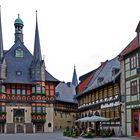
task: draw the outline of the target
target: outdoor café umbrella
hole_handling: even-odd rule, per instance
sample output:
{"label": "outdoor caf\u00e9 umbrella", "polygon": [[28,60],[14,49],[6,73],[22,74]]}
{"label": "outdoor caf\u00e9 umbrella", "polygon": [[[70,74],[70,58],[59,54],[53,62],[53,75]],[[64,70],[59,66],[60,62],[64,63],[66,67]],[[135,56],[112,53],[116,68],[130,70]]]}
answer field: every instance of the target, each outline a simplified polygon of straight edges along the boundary
{"label": "outdoor caf\u00e9 umbrella", "polygon": [[77,120],[75,121],[77,122],[90,122],[88,121],[92,118],[90,117],[83,117],[85,118],[81,118]]}
{"label": "outdoor caf\u00e9 umbrella", "polygon": [[90,122],[99,122],[108,121],[110,119],[108,118],[107,118],[99,116],[93,115],[95,116],[91,116],[89,119]]}
{"label": "outdoor caf\u00e9 umbrella", "polygon": [[102,117],[94,115],[95,116],[81,118],[75,121],[78,122],[99,122],[108,121],[110,119],[108,118]]}

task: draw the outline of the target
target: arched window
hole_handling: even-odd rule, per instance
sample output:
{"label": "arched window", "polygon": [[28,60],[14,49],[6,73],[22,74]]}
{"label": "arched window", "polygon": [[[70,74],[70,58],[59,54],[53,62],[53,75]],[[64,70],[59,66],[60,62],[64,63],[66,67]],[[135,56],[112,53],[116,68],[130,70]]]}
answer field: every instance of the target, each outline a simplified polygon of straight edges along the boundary
{"label": "arched window", "polygon": [[50,123],[48,123],[48,127],[51,127],[53,125]]}
{"label": "arched window", "polygon": [[19,48],[15,50],[15,57],[19,57],[22,58],[23,56],[23,50]]}

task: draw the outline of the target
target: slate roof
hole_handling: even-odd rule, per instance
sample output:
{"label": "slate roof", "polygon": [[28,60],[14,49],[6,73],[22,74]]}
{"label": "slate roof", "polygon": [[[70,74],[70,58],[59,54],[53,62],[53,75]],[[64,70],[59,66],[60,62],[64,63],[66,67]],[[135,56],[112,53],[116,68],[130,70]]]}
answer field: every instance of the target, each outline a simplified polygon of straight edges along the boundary
{"label": "slate roof", "polygon": [[[17,28],[22,31],[17,32],[18,30],[16,29],[15,36],[15,38],[17,37],[16,41],[15,39],[15,43],[8,51],[3,51],[2,29],[1,24],[1,8],[0,10],[0,62],[1,60],[5,60],[4,63],[6,60],[6,79],[3,81],[6,83],[33,83],[31,79],[34,75],[38,78],[35,78],[39,81],[44,80],[47,82],[58,82],[56,83],[60,82],[49,73],[50,72],[45,71],[45,65],[44,60],[42,60],[40,44],[38,27],[37,16],[37,12],[36,15],[36,25],[35,34],[34,51],[34,55],[32,55],[29,51],[24,45],[23,43],[22,28]],[[18,20],[17,18],[14,25],[18,24],[23,26],[23,22],[18,15]],[[37,67],[32,68],[31,65],[31,64],[33,61],[36,66]],[[16,53],[16,49],[18,53],[17,54],[22,56],[15,56]],[[38,63],[41,63],[40,67],[39,67]],[[23,52],[23,57],[22,54],[22,50]],[[43,73],[44,71],[45,73],[45,74]],[[42,77],[42,78],[39,77],[43,76]],[[21,51],[18,50],[20,49]],[[3,57],[4,55],[4,59]],[[16,25],[15,27],[16,28]]]}
{"label": "slate roof", "polygon": [[[10,83],[31,83],[29,69],[30,69],[30,65],[32,60],[32,55],[28,50],[19,39],[16,43],[16,44],[13,45],[10,50],[6,52],[5,56],[7,67],[7,77],[5,81],[5,82]],[[23,58],[19,58],[15,57],[15,50],[19,48],[22,49],[24,53],[24,57]],[[21,71],[21,76],[18,76],[17,73],[19,71]]]}
{"label": "slate roof", "polygon": [[[115,57],[114,59],[104,62],[104,64],[102,64],[99,68],[95,70],[91,79],[88,84],[87,84],[85,89],[83,90],[81,94],[77,95],[77,97],[78,97],[88,92],[89,91],[97,88],[111,82],[115,80],[118,75],[120,74],[120,60],[119,62],[118,57]],[[113,69],[117,69],[118,71],[113,77],[112,73]],[[100,83],[99,81],[100,77],[102,79]]]}
{"label": "slate roof", "polygon": [[[33,57],[31,53],[29,51],[19,39],[10,49],[11,50],[6,51],[5,56],[7,67],[7,77],[5,81],[3,82],[10,83],[32,83],[30,76],[30,67]],[[22,49],[24,53],[24,57],[22,58],[17,58],[14,56],[15,52],[15,50],[18,48]],[[46,72],[45,76],[46,74],[45,80],[48,81],[58,82],[58,80],[51,75],[51,74],[46,71]],[[18,71],[21,71],[22,74],[20,76],[18,75],[17,74]]]}
{"label": "slate roof", "polygon": [[90,89],[91,91],[91,88],[93,85],[95,81],[98,77],[103,68],[105,64],[106,63],[102,64],[99,68],[94,71],[93,76],[89,83],[84,91],[85,92],[89,91]]}
{"label": "slate roof", "polygon": [[56,82],[58,82],[56,83],[61,82],[59,80],[54,77],[47,71],[45,71],[45,81],[49,82],[53,82],[51,81]]}
{"label": "slate roof", "polygon": [[73,86],[71,82],[67,83],[62,82],[60,83],[59,83],[55,89],[55,92],[56,100],[61,101],[73,103],[77,103],[76,102],[74,99],[75,93],[76,95],[75,90],[75,86]]}
{"label": "slate roof", "polygon": [[74,70],[72,80],[72,84],[76,87],[78,84],[78,82],[76,70],[74,65]]}
{"label": "slate roof", "polygon": [[[119,70],[118,73],[114,76],[113,77],[112,72],[114,68],[117,69],[121,70],[120,69],[120,63],[118,59],[118,57],[115,58],[106,62],[104,66],[99,70],[98,71],[98,75],[96,78],[95,75],[89,84],[88,87],[85,92],[86,92],[93,89],[97,88],[108,83],[112,82],[116,77],[119,73]],[[99,83],[98,78],[102,78],[104,79],[100,82]]]}
{"label": "slate roof", "polygon": [[90,86],[92,82],[93,84],[93,82],[96,78],[103,67],[105,63],[106,62],[102,63],[101,64],[98,68],[97,68],[79,77],[81,78],[79,78],[81,81],[77,87],[77,90],[80,92],[78,94],[84,93],[87,89],[89,85]]}

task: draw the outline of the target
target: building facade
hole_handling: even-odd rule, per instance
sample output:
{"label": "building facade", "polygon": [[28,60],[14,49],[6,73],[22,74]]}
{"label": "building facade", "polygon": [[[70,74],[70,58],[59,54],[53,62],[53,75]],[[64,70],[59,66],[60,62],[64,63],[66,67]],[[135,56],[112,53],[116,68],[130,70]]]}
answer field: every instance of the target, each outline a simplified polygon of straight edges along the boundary
{"label": "building facade", "polygon": [[75,121],[77,116],[77,111],[78,107],[77,102],[75,99],[76,91],[76,87],[78,84],[77,76],[75,67],[74,66],[73,79],[72,77],[72,82],[67,82],[69,83],[62,82],[57,85],[55,95],[55,99],[54,114],[54,129],[65,129],[67,127],[71,128],[75,125]]}
{"label": "building facade", "polygon": [[24,44],[23,33],[23,29],[24,25],[22,20],[20,19],[19,14],[14,23],[15,31],[15,38],[14,45],[8,50],[4,52],[3,45],[2,27],[1,22],[1,12],[0,14],[0,133],[24,133],[47,132],[53,132],[53,123],[54,125],[53,118],[54,111],[55,93],[55,86],[60,82],[49,73],[47,71],[45,67],[45,63],[42,57],[39,38],[39,34],[37,18],[37,12],[36,15],[35,40],[34,45],[34,51],[33,55],[29,52],[28,48],[26,48]]}
{"label": "building facade", "polygon": [[[93,116],[93,115],[102,117],[109,118],[109,121],[105,122],[102,123],[102,127],[105,129],[109,128],[114,129],[116,135],[120,135],[120,131],[122,126],[121,117],[120,90],[120,64],[118,58],[119,57],[117,57],[113,59],[105,62],[101,64],[98,68],[80,77],[81,81],[77,87],[77,92],[78,108],[79,118],[81,118],[89,116]],[[100,123],[98,122],[91,122],[90,124],[92,128],[97,132],[100,127]],[[79,125],[86,125],[88,124],[82,123]]]}
{"label": "building facade", "polygon": [[137,36],[130,42],[126,48],[122,51],[120,55],[121,67],[121,71],[122,75],[121,77],[122,81],[121,85],[122,89],[122,94],[124,95],[125,99],[125,121],[126,135],[131,136],[140,136],[140,23],[139,23],[136,29]]}

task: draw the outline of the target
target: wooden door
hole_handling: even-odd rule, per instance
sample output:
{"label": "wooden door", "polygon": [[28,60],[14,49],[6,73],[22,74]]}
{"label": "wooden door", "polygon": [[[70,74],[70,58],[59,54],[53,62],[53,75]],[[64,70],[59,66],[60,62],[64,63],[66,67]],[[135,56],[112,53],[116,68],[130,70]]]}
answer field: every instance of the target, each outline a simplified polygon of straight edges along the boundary
{"label": "wooden door", "polygon": [[133,112],[132,115],[132,135],[135,136],[140,136],[140,112]]}
{"label": "wooden door", "polygon": [[17,125],[17,133],[24,133],[24,130],[22,125]]}

